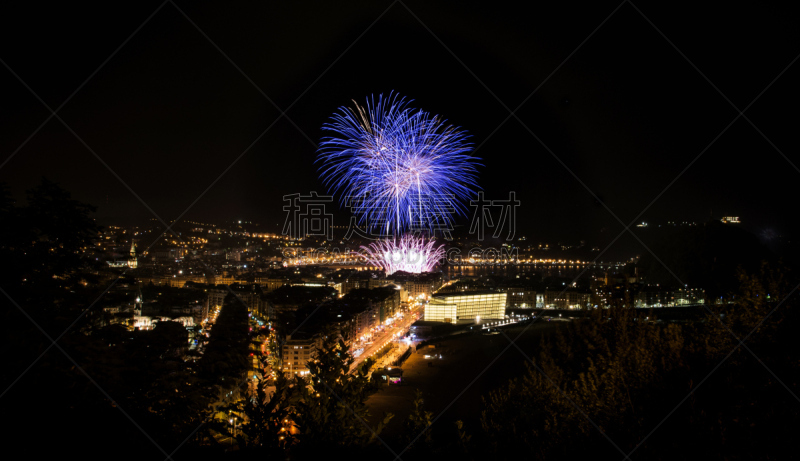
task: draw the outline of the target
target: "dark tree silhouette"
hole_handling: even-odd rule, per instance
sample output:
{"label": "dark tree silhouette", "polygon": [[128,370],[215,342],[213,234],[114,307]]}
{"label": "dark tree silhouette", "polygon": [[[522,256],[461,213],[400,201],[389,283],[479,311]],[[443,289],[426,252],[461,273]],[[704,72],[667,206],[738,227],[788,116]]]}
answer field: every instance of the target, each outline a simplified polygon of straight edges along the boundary
{"label": "dark tree silhouette", "polygon": [[308,363],[310,372],[307,377],[297,377],[297,385],[301,393],[301,398],[297,406],[297,418],[296,423],[299,429],[299,449],[306,454],[317,453],[343,453],[342,449],[354,449],[372,444],[393,415],[387,414],[374,429],[367,424],[368,410],[364,402],[370,387],[369,378],[362,370],[353,375],[348,372],[353,359],[344,343],[334,330],[326,330],[322,335],[314,356]]}
{"label": "dark tree silhouette", "polygon": [[[740,273],[737,306],[715,309],[700,322],[657,324],[654,310],[645,318],[634,310],[617,307],[593,312],[590,317],[573,321],[551,341],[544,341],[529,371],[487,396],[481,422],[492,446],[484,453],[503,458],[525,454],[539,459],[592,456],[602,457],[619,455],[606,436],[626,453],[636,449],[637,456],[649,459],[672,459],[689,449],[721,459],[749,459],[755,446],[768,460],[792,446],[791,428],[800,423],[800,410],[794,396],[783,385],[795,390],[800,379],[800,341],[795,331],[800,325],[795,303],[797,296],[786,298],[792,286],[785,271],[765,267],[758,273]],[[669,414],[669,418],[651,438],[645,438]],[[738,342],[745,338],[754,356]]]}

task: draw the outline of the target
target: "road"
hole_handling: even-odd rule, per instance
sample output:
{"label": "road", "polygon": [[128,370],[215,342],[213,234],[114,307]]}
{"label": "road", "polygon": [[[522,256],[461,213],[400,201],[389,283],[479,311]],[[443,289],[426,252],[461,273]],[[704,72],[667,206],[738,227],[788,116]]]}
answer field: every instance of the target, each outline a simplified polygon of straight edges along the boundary
{"label": "road", "polygon": [[385,328],[379,336],[375,336],[371,344],[364,348],[364,350],[355,360],[350,369],[351,374],[365,360],[373,355],[385,346],[395,339],[403,337],[408,331],[410,326],[419,319],[422,313],[421,309],[416,309],[407,314],[401,319],[390,326]]}

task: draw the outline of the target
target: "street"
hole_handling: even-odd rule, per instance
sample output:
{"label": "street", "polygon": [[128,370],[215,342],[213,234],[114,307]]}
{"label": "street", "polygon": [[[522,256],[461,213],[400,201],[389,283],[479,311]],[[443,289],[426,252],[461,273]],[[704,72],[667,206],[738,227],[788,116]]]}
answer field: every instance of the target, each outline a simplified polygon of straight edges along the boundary
{"label": "street", "polygon": [[[395,339],[403,337],[408,331],[411,324],[418,320],[422,313],[422,309],[416,309],[408,313],[390,326],[385,327],[379,335],[373,338],[372,343],[366,346],[361,354],[355,360],[350,369],[351,373],[358,368],[363,361],[372,356],[385,346]],[[388,365],[396,359],[392,354],[388,354],[375,366],[378,368]],[[401,353],[407,347],[401,347]]]}

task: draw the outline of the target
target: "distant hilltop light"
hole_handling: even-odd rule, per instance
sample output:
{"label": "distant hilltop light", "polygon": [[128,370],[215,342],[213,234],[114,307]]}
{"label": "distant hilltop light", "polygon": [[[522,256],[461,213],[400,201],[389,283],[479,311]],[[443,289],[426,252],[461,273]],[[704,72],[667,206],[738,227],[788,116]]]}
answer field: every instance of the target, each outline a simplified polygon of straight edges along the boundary
{"label": "distant hilltop light", "polygon": [[730,224],[731,223],[737,224],[740,223],[740,218],[737,216],[727,216],[721,218],[721,222]]}
{"label": "distant hilltop light", "polygon": [[644,227],[648,227],[648,223],[643,221],[639,224],[637,224],[637,227],[644,228]]}

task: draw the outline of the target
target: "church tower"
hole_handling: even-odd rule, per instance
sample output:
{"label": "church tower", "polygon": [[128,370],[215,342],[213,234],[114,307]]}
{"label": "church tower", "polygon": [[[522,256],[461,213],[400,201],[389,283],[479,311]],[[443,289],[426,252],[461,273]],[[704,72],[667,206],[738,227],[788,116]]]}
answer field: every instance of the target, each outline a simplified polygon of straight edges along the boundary
{"label": "church tower", "polygon": [[128,266],[131,268],[137,268],[138,264],[136,253],[135,240],[132,239],[130,254],[128,261]]}
{"label": "church tower", "polygon": [[140,287],[137,287],[137,297],[135,298],[134,309],[134,316],[139,318],[142,314],[143,297],[141,291]]}

